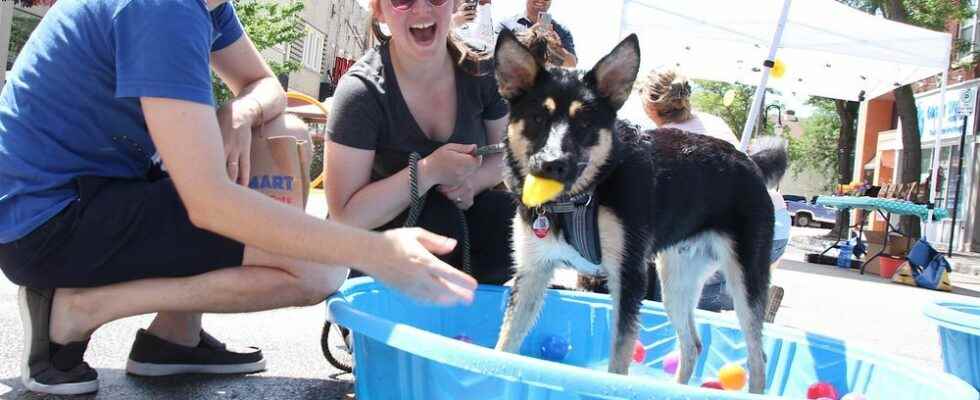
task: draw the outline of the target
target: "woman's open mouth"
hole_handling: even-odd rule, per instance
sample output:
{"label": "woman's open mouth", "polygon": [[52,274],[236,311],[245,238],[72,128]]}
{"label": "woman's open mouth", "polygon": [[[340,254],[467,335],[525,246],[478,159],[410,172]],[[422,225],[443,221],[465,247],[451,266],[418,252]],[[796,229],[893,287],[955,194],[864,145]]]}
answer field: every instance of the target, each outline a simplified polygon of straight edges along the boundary
{"label": "woman's open mouth", "polygon": [[409,30],[413,38],[417,44],[424,46],[431,44],[434,41],[437,28],[436,23],[419,23],[410,26]]}

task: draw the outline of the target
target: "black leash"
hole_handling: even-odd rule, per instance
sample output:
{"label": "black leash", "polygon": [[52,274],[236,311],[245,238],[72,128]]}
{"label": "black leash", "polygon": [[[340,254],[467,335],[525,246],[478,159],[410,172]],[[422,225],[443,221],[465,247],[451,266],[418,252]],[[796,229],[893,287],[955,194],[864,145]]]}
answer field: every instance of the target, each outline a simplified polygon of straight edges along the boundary
{"label": "black leash", "polygon": [[[409,155],[410,195],[411,205],[408,216],[405,223],[404,227],[414,227],[417,223],[425,203],[428,193],[423,194],[419,193],[418,180],[418,163],[421,158],[420,153],[414,152]],[[462,253],[463,271],[470,275],[471,272],[471,262],[469,232],[465,214],[463,210],[457,207],[457,214],[459,218],[462,229]],[[474,156],[485,156],[504,152],[505,148],[503,143],[484,146],[477,148],[474,152]]]}

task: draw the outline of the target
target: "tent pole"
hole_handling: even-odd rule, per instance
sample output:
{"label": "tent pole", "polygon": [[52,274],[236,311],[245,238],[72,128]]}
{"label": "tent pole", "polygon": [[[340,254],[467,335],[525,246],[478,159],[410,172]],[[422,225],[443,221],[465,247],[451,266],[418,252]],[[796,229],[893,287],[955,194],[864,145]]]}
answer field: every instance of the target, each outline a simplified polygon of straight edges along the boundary
{"label": "tent pole", "polygon": [[[946,115],[946,105],[947,77],[948,69],[942,72],[941,77],[940,102],[940,112],[938,120],[938,128],[934,131],[933,140],[934,140],[933,147],[931,164],[930,193],[930,204],[934,207],[940,207],[936,203],[936,199],[938,195],[937,187],[941,186],[938,181],[938,174],[939,160],[941,141]],[[934,228],[933,211],[930,209],[926,226],[926,237],[928,237],[928,233]],[[936,231],[936,236],[933,240],[939,244],[939,233]]]}
{"label": "tent pole", "polygon": [[[762,107],[763,96],[765,92],[771,69],[770,67],[764,65],[762,73],[761,81],[757,88],[753,98],[753,103],[742,133],[740,145],[740,149],[746,151]],[[775,60],[776,53],[781,43],[783,33],[791,6],[792,0],[784,0],[783,8],[781,12],[780,17],[770,48],[767,60],[771,62]]]}

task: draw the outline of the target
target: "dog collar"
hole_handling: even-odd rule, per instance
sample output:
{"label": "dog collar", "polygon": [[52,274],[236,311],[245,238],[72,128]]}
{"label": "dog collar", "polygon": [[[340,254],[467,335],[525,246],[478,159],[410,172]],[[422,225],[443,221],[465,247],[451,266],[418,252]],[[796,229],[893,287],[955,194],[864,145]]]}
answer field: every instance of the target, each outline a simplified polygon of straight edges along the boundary
{"label": "dog collar", "polygon": [[585,192],[569,197],[561,197],[555,201],[543,204],[541,208],[544,212],[554,214],[563,214],[572,213],[577,209],[589,206],[592,202],[593,192]]}
{"label": "dog collar", "polygon": [[547,214],[555,214],[561,227],[563,238],[584,258],[596,265],[600,264],[602,259],[598,227],[598,203],[593,201],[593,192],[587,192],[565,198],[560,198],[556,201],[542,205],[539,211],[539,217],[543,217]]}

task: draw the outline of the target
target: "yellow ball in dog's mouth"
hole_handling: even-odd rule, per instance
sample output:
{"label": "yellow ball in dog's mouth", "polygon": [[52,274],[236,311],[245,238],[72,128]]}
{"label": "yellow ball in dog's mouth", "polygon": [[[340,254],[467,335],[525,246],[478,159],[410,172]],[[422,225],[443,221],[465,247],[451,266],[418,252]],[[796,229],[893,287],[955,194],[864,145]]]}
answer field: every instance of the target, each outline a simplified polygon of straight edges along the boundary
{"label": "yellow ball in dog's mouth", "polygon": [[562,183],[555,180],[537,177],[533,175],[528,175],[525,179],[522,196],[522,201],[526,207],[536,207],[553,199],[565,188]]}

